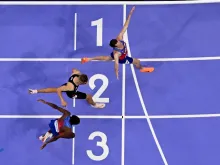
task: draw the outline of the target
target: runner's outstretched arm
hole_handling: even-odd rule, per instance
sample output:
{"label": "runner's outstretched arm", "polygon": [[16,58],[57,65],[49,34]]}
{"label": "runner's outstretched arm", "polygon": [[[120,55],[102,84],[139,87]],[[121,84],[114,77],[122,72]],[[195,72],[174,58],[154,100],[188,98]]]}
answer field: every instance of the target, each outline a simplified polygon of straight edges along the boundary
{"label": "runner's outstretched arm", "polygon": [[119,78],[119,61],[118,63],[119,59],[120,53],[116,52],[114,52],[114,56],[115,62],[114,60],[115,65],[114,70],[115,68],[115,73],[118,80]]}
{"label": "runner's outstretched arm", "polygon": [[83,64],[87,62],[94,61],[92,60],[105,61],[112,61],[113,60],[110,55],[100,55],[102,56],[98,56],[90,58],[85,57],[81,59],[81,63]]}
{"label": "runner's outstretched arm", "polygon": [[41,102],[48,105],[53,108],[57,110],[62,113],[64,114],[62,115],[69,116],[70,116],[71,113],[68,111],[60,107],[55,104],[48,102],[42,99],[40,99],[36,101]]}
{"label": "runner's outstretched arm", "polygon": [[135,9],[135,5],[131,10],[125,23],[121,31],[117,37],[118,40],[123,40],[123,36],[127,29],[130,22],[131,17]]}

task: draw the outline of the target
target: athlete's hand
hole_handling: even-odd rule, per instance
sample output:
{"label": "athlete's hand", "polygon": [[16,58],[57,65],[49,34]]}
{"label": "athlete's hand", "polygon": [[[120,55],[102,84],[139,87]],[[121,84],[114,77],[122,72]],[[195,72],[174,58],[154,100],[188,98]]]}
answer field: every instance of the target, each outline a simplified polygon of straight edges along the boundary
{"label": "athlete's hand", "polygon": [[116,76],[119,81],[119,72],[118,73],[117,71]]}
{"label": "athlete's hand", "polygon": [[62,99],[61,104],[64,108],[65,107],[67,106],[67,102],[63,100]]}
{"label": "athlete's hand", "polygon": [[46,103],[46,101],[42,99],[38,99],[37,101],[39,102]]}
{"label": "athlete's hand", "polygon": [[41,146],[41,150],[45,148],[47,144],[48,143],[45,143]]}
{"label": "athlete's hand", "polygon": [[118,80],[119,78],[119,73],[118,69],[115,69],[116,77]]}
{"label": "athlete's hand", "polygon": [[130,12],[132,14],[134,12],[135,8],[135,6],[133,7],[132,8]]}

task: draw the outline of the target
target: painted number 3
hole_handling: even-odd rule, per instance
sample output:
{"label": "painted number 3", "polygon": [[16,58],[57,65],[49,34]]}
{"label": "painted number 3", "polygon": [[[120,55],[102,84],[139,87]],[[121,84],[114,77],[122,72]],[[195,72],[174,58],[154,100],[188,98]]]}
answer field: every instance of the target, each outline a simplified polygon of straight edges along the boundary
{"label": "painted number 3", "polygon": [[107,136],[102,132],[97,131],[92,133],[91,133],[88,139],[91,140],[92,140],[96,137],[100,137],[101,139],[101,141],[98,141],[96,145],[102,148],[103,149],[103,153],[101,155],[97,155],[99,156],[93,154],[92,150],[87,150],[87,154],[89,158],[95,161],[101,161],[107,158],[107,157],[109,153],[109,147],[107,145]]}
{"label": "painted number 3", "polygon": [[101,98],[100,96],[104,93],[108,86],[109,82],[108,78],[105,75],[101,74],[96,74],[92,76],[89,81],[89,85],[92,90],[94,90],[96,87],[95,82],[96,80],[100,80],[102,81],[102,85],[98,90],[93,96],[93,98],[94,102],[105,103],[109,103],[109,98]]}

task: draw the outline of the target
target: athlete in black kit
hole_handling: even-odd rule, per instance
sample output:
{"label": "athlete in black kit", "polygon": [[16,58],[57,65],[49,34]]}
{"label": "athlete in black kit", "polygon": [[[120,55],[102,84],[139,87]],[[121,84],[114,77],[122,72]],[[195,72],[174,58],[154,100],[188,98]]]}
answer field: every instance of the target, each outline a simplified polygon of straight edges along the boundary
{"label": "athlete in black kit", "polygon": [[62,106],[66,107],[67,106],[67,102],[64,99],[62,95],[62,92],[65,92],[69,98],[74,99],[72,98],[81,99],[86,99],[87,101],[92,107],[97,108],[104,108],[105,106],[105,104],[101,103],[95,103],[93,100],[91,95],[78,91],[77,91],[79,86],[87,84],[88,80],[88,79],[87,75],[83,74],[81,74],[79,70],[75,69],[73,69],[72,72],[72,74],[68,81],[68,82],[57,88],[36,89],[29,89],[29,93],[31,94],[44,93],[57,93],[60,98]]}

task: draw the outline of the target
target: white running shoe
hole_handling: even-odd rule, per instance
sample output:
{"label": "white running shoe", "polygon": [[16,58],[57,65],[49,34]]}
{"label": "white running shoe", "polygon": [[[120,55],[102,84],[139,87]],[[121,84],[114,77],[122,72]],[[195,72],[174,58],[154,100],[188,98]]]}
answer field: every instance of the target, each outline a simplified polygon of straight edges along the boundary
{"label": "white running shoe", "polygon": [[44,143],[47,139],[52,137],[52,133],[47,132],[44,136],[40,136],[39,139],[41,141]]}
{"label": "white running shoe", "polygon": [[95,106],[92,105],[93,108],[99,108],[100,109],[105,107],[105,104],[103,103],[96,103]]}
{"label": "white running shoe", "polygon": [[29,93],[32,94],[37,94],[38,93],[37,90],[31,89],[29,89]]}

